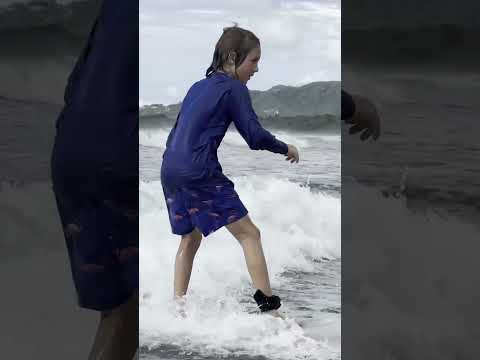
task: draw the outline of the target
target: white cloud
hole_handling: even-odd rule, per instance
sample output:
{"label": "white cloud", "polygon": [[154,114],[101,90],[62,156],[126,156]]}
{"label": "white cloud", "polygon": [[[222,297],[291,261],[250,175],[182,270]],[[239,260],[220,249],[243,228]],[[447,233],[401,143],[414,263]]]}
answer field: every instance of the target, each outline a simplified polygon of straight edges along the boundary
{"label": "white cloud", "polygon": [[222,10],[204,9],[187,9],[183,11],[188,14],[207,15],[220,15],[224,13]]}
{"label": "white cloud", "polygon": [[178,96],[178,91],[177,87],[173,86],[168,86],[166,90],[167,94],[172,97],[174,97]]}
{"label": "white cloud", "polygon": [[299,86],[314,82],[321,81],[328,81],[332,79],[329,79],[326,72],[324,71],[318,71],[316,72],[310,73],[301,78],[301,79],[294,84],[297,86]]}
{"label": "white cloud", "polygon": [[[325,80],[340,80],[340,0],[302,1],[246,0],[241,2],[217,0],[182,0],[174,1],[140,0],[140,96],[145,100],[162,103],[179,102],[193,83],[204,77],[205,71],[211,61],[215,44],[221,34],[224,27],[231,26],[233,21],[238,22],[240,26],[251,30],[260,38],[262,46],[262,58],[259,65],[260,72],[248,83],[249,88],[264,90],[278,84],[295,85],[302,79]],[[174,86],[176,91],[165,91],[170,86]]]}
{"label": "white cloud", "polygon": [[262,44],[265,44],[270,47],[284,47],[293,48],[299,39],[299,30],[292,18],[284,16],[279,16],[275,18],[267,19],[262,23],[258,25],[258,36],[260,37]]}

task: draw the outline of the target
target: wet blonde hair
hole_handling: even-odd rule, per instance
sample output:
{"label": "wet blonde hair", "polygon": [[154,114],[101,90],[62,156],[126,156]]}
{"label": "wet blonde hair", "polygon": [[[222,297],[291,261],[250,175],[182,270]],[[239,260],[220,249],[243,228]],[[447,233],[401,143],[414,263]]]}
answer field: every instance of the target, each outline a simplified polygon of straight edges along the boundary
{"label": "wet blonde hair", "polygon": [[238,27],[238,24],[234,23],[234,26],[224,28],[223,33],[216,44],[212,62],[206,72],[207,77],[217,70],[221,70],[228,59],[229,54],[233,51],[236,55],[235,60],[235,66],[238,67],[245,59],[250,51],[255,48],[260,46],[260,41],[254,33],[248,30]]}

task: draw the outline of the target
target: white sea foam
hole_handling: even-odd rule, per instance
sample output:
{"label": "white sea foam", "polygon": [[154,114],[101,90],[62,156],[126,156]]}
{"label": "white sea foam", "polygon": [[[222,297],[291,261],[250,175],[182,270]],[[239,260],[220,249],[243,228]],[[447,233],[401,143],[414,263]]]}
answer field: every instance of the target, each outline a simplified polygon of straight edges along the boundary
{"label": "white sea foam", "polygon": [[[171,234],[160,182],[140,184],[140,246],[141,320],[142,344],[149,346],[168,343],[210,354],[225,355],[230,353],[268,356],[283,359],[322,359],[335,352],[328,344],[326,339],[313,339],[305,334],[293,319],[286,321],[250,314],[246,310],[253,310],[252,298],[247,304],[238,301],[243,294],[251,292],[250,281],[241,248],[224,228],[204,239],[196,258],[192,275],[187,308],[188,318],[183,320],[176,319],[172,308],[173,268],[179,237]],[[281,287],[284,280],[280,275],[286,268],[301,271],[313,271],[313,259],[340,257],[340,201],[320,194],[314,194],[308,188],[283,180],[261,176],[235,179],[236,189],[262,233],[262,241],[269,268],[273,287]]]}
{"label": "white sea foam", "polygon": [[139,144],[146,146],[159,147],[165,147],[166,142],[170,131],[170,129],[160,128],[154,129],[141,129],[139,132]]}

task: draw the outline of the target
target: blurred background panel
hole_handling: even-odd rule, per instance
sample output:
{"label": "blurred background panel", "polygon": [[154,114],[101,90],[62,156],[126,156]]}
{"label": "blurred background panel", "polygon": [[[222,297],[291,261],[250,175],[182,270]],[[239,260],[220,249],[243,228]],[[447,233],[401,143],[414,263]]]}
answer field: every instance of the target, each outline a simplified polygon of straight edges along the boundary
{"label": "blurred background panel", "polygon": [[55,134],[55,122],[63,104],[63,94],[67,78],[77,58],[85,44],[102,1],[23,1],[9,0],[0,2],[0,79],[0,225],[0,280],[4,286],[0,302],[2,325],[0,344],[3,357],[18,359],[48,358],[53,359],[87,359],[96,329],[98,314],[78,308],[62,230],[50,179],[50,157]]}
{"label": "blurred background panel", "polygon": [[480,31],[480,21],[476,15],[480,9],[478,2],[418,1],[389,2],[372,0],[360,1],[344,0],[342,4],[342,87],[350,92],[367,98],[375,105],[381,120],[381,135],[378,141],[361,142],[357,137],[349,136],[347,126],[342,134],[342,349],[344,359],[400,358],[417,359],[473,359],[479,356],[478,340],[480,336],[476,322],[480,292],[474,285],[480,280],[476,255],[479,249],[480,172],[478,136],[480,132],[478,93],[480,89],[479,52],[476,40]]}

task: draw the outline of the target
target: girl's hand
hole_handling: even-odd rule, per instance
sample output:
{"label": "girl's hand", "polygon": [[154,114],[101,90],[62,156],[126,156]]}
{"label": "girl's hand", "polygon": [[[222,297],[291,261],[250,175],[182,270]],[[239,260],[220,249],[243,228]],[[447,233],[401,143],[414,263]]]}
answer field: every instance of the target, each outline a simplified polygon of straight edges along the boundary
{"label": "girl's hand", "polygon": [[288,151],[286,155],[286,161],[290,161],[292,163],[296,162],[297,164],[299,161],[299,154],[297,149],[294,145],[288,144],[287,143],[288,149]]}
{"label": "girl's hand", "polygon": [[349,131],[350,134],[361,132],[360,138],[363,142],[371,136],[375,141],[379,138],[381,130],[380,119],[375,106],[370,100],[362,96],[354,95],[353,98],[355,105],[355,112],[352,118],[346,120],[346,123],[353,124],[350,128]]}

